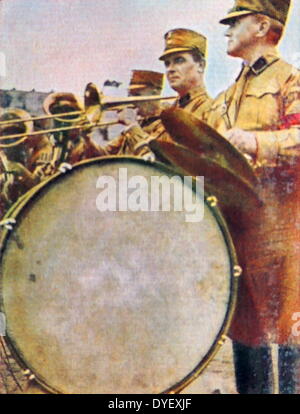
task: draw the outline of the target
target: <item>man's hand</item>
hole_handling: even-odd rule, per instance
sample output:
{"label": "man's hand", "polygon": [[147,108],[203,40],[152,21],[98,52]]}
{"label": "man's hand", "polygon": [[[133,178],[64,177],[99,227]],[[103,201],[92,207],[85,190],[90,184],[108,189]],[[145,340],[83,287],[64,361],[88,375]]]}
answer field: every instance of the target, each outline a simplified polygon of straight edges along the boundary
{"label": "man's hand", "polygon": [[7,160],[7,164],[6,165],[7,171],[12,172],[14,175],[19,176],[25,176],[26,174],[30,174],[26,167],[24,167],[21,163],[9,160]]}
{"label": "man's hand", "polygon": [[123,125],[128,126],[138,125],[138,120],[137,109],[128,108],[124,108],[124,109],[118,112],[118,122]]}
{"label": "man's hand", "polygon": [[8,178],[5,184],[9,187],[13,185],[18,184],[24,185],[24,189],[28,189],[39,182],[39,178],[33,174],[24,166],[20,163],[13,161],[8,160],[6,166],[7,171],[12,173],[8,175]]}
{"label": "man's hand", "polygon": [[254,132],[242,130],[243,129],[234,128],[229,130],[225,133],[225,138],[233,145],[242,152],[248,154],[254,157],[257,153],[257,142],[256,135]]}

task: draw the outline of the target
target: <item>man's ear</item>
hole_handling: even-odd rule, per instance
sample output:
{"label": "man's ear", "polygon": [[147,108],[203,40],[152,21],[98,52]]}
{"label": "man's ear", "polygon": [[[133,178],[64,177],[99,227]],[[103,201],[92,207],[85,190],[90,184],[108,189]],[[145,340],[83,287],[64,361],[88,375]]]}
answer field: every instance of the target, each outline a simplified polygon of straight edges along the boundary
{"label": "man's ear", "polygon": [[198,62],[198,72],[200,73],[204,73],[205,69],[205,62],[204,60],[200,60],[202,61]]}
{"label": "man's ear", "polygon": [[261,38],[266,36],[270,29],[271,25],[271,24],[270,20],[266,17],[267,18],[263,18],[257,23],[258,25],[258,30],[256,34],[256,37],[260,37]]}

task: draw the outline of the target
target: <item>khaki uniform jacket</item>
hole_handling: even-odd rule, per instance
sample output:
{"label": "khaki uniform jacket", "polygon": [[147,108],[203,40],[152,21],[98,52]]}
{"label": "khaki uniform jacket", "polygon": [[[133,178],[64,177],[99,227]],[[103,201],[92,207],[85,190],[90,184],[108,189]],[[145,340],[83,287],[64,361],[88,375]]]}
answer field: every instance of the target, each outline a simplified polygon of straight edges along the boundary
{"label": "khaki uniform jacket", "polygon": [[300,310],[300,182],[299,173],[300,81],[299,71],[275,55],[269,55],[259,59],[253,66],[246,77],[240,76],[234,85],[218,96],[205,116],[206,122],[221,133],[232,128],[238,128],[249,131],[255,131],[258,145],[257,159],[262,165],[257,170],[261,183],[257,190],[265,201],[265,206],[253,212],[251,219],[240,227],[232,224],[231,217],[227,217],[243,273],[240,279],[240,283],[237,306],[230,332],[231,338],[246,345],[258,346],[272,342],[283,344],[300,344],[300,331],[297,335],[295,314]]}
{"label": "khaki uniform jacket", "polygon": [[288,121],[291,114],[300,114],[300,71],[281,59],[275,54],[270,54],[258,60],[253,66],[244,85],[239,102],[235,99],[237,90],[243,81],[242,76],[226,91],[221,93],[214,101],[209,110],[205,115],[205,121],[222,134],[230,128],[238,128],[248,131],[256,131],[258,146],[257,161],[272,165],[276,165],[279,157],[290,154],[294,146],[300,144],[299,124],[291,128]]}

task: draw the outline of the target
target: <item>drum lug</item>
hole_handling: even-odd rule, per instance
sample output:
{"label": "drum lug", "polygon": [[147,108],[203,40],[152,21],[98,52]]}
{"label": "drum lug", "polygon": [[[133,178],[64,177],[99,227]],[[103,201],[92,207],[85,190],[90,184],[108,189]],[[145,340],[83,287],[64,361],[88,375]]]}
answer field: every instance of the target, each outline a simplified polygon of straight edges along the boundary
{"label": "drum lug", "polygon": [[155,154],[152,152],[150,152],[142,156],[143,160],[146,161],[151,162],[149,163],[154,163],[156,161]]}
{"label": "drum lug", "polygon": [[35,379],[35,375],[31,373],[32,372],[28,369],[27,369],[23,371],[23,375],[29,378],[27,379],[30,380],[30,381]]}
{"label": "drum lug", "polygon": [[9,219],[5,219],[1,221],[0,222],[0,226],[3,227],[8,230],[12,230],[14,225],[16,224],[16,220],[11,218],[7,218]]}
{"label": "drum lug", "polygon": [[219,341],[218,340],[218,344],[222,346],[226,341],[227,340],[227,336],[226,335],[222,335]]}
{"label": "drum lug", "polygon": [[68,163],[64,162],[60,164],[58,168],[58,170],[62,173],[66,173],[68,171],[72,170],[72,165]]}
{"label": "drum lug", "polygon": [[242,269],[239,265],[235,265],[233,269],[233,276],[237,278],[238,277],[240,277],[242,273]]}
{"label": "drum lug", "polygon": [[210,206],[212,207],[216,207],[218,203],[218,201],[217,197],[213,196],[208,196],[210,197],[206,197],[208,198],[206,199]]}

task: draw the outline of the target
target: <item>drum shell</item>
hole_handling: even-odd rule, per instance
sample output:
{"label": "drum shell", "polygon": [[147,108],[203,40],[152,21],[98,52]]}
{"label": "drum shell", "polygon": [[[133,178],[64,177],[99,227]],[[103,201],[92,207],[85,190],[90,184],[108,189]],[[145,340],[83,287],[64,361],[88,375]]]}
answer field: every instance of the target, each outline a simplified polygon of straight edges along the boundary
{"label": "drum shell", "polygon": [[[150,164],[143,161],[128,157],[109,157],[111,158],[99,159],[81,163],[74,167],[73,171],[67,175],[58,174],[50,179],[45,184],[39,185],[35,192],[33,190],[25,201],[25,199],[10,212],[11,217],[16,217],[17,221],[17,225],[15,231],[11,235],[7,232],[3,235],[2,242],[2,251],[3,255],[2,266],[2,308],[7,315],[8,325],[8,334],[7,341],[14,350],[23,364],[33,372],[40,383],[52,392],[98,392],[102,393],[113,392],[128,392],[132,393],[143,392],[176,392],[182,389],[200,374],[222,344],[222,337],[226,334],[233,312],[236,295],[237,278],[234,275],[234,270],[237,265],[234,251],[230,237],[228,233],[226,225],[221,216],[217,207],[210,207],[206,202],[206,207],[219,226],[217,233],[223,240],[226,252],[228,256],[228,270],[230,274],[226,275],[229,279],[227,284],[228,288],[226,300],[227,307],[220,321],[214,338],[209,347],[200,356],[198,361],[191,367],[187,370],[186,374],[178,378],[176,375],[172,374],[175,379],[172,384],[164,381],[163,379],[161,388],[156,384],[151,387],[137,385],[133,386],[133,379],[129,387],[124,387],[124,384],[118,388],[118,384],[111,385],[107,389],[103,384],[99,387],[93,384],[93,387],[82,385],[82,388],[76,388],[73,383],[72,387],[65,384],[58,384],[52,379],[47,378],[47,371],[41,369],[43,359],[37,358],[37,350],[46,344],[40,339],[34,338],[30,338],[30,334],[26,346],[31,343],[34,350],[29,352],[28,349],[23,349],[20,345],[20,341],[16,334],[15,317],[23,310],[19,308],[15,310],[16,303],[12,302],[10,303],[11,298],[10,295],[12,291],[11,283],[9,280],[10,275],[6,274],[8,266],[11,261],[10,255],[16,251],[16,249],[22,250],[22,242],[27,249],[26,245],[31,243],[30,237],[34,238],[33,234],[24,242],[24,235],[26,223],[26,219],[30,221],[30,216],[37,207],[43,203],[44,198],[51,197],[47,200],[52,202],[52,210],[49,208],[48,213],[50,217],[41,219],[38,232],[41,238],[38,244],[40,245],[45,243],[45,248],[48,248],[46,244],[45,236],[42,231],[48,232],[47,237],[51,231],[47,226],[52,225],[56,220],[55,218],[54,205],[56,210],[56,214],[62,214],[65,219],[64,210],[66,206],[70,207],[74,201],[78,196],[83,194],[80,188],[84,188],[82,174],[85,175],[85,172],[94,170],[98,173],[92,173],[93,177],[99,174],[103,174],[103,167],[106,173],[116,165],[132,168],[132,166],[140,172],[140,167],[143,168],[157,169],[160,174],[172,174],[172,171],[164,166],[157,164]],[[76,175],[79,183],[78,195],[73,193],[71,197],[72,201],[55,200],[57,193],[63,192],[67,193],[74,186],[66,183],[70,180],[74,183],[76,182],[72,180]],[[28,273],[29,266],[26,270],[26,283],[29,282],[34,285],[39,278],[35,270],[32,270]],[[78,255],[78,246],[79,241],[77,232],[77,240],[72,239],[70,243],[76,251],[79,261],[73,263],[74,267],[79,266],[84,257]],[[33,231],[35,237],[37,236],[36,231],[32,230],[33,222],[26,228],[26,232],[29,230]],[[43,261],[46,256],[42,256],[43,260],[37,257],[30,259],[34,262]],[[76,301],[76,295],[79,294],[71,290],[74,302],[72,302],[73,306]],[[146,228],[141,230],[145,237],[150,230]],[[192,254],[190,259],[186,258],[184,259],[186,263],[194,261]],[[34,213],[36,219],[41,217],[41,211]],[[151,244],[157,243],[157,234],[154,239],[153,233],[152,235],[153,239]],[[56,370],[63,372],[65,367],[59,366]],[[89,221],[87,216],[82,219],[86,225]],[[191,248],[192,252],[196,251],[192,239]],[[59,287],[54,287],[55,292],[59,297]],[[81,213],[84,212],[85,204],[81,203]],[[143,220],[133,230],[137,232]],[[27,327],[33,329],[32,322],[29,321]],[[176,363],[173,368],[168,367],[168,369],[172,371],[176,371]],[[86,381],[89,382],[94,373],[90,373],[90,377],[87,377]],[[181,245],[186,243],[187,237],[182,239]],[[48,266],[54,260],[53,256],[48,263]],[[82,220],[81,219],[80,215],[76,215],[78,221]],[[139,264],[139,271],[145,266]],[[47,278],[51,279],[53,275],[47,274]],[[44,309],[44,316],[50,310]],[[195,319],[195,316],[189,315],[189,319]],[[51,362],[50,365],[47,369],[52,372]],[[104,234],[108,237],[111,232],[112,230]],[[62,280],[62,284],[64,284],[65,277],[61,276]],[[63,299],[60,299],[61,301],[59,306],[63,306]],[[14,328],[10,330],[10,320]],[[77,339],[85,340],[84,337],[79,336]],[[75,260],[76,255],[73,255],[71,262]],[[18,290],[18,294],[22,297],[23,293]],[[13,245],[19,243],[19,247],[13,247]],[[35,269],[41,264],[35,263]],[[32,295],[31,300],[38,300]],[[119,254],[119,249],[116,250],[115,255]],[[149,290],[151,288],[151,284],[147,284]],[[196,326],[191,330],[194,330],[198,326],[195,320]],[[54,248],[58,241],[51,246]],[[167,298],[170,303],[172,302],[171,298]],[[92,331],[88,331],[88,334],[92,335]],[[138,373],[139,376],[143,376],[143,373]],[[154,256],[153,249],[152,251],[152,259]],[[114,353],[120,354],[115,349]],[[110,219],[109,224],[114,223]],[[69,255],[71,249],[67,249]],[[92,356],[85,355],[86,359],[87,358]],[[36,363],[36,359],[39,359],[38,364]],[[10,315],[10,310],[13,314],[11,317]],[[54,199],[58,204],[53,203]],[[21,284],[20,286],[16,289],[21,289]],[[179,261],[175,260],[176,265]],[[65,285],[62,290],[66,289]],[[159,314],[162,319],[163,315]],[[66,189],[66,185],[68,186],[68,190]],[[72,224],[76,223],[76,219]],[[101,230],[105,230],[103,226]],[[21,260],[19,256],[17,260]],[[46,294],[44,290],[42,294]],[[155,305],[151,307],[155,309]],[[55,341],[59,340],[55,337]],[[41,254],[41,249],[38,253]],[[156,274],[159,275],[159,270]],[[45,329],[42,333],[45,334]],[[42,356],[45,360],[45,355]],[[145,283],[141,281],[138,283]],[[86,299],[85,303],[89,301]],[[155,318],[159,317],[157,314]],[[192,347],[196,345],[193,343]],[[113,358],[117,357],[115,354]],[[164,366],[163,362],[160,363]],[[57,220],[63,223],[63,221]],[[27,306],[30,306],[27,302]],[[168,318],[164,316],[166,320]],[[21,329],[19,325],[18,329]],[[164,337],[162,333],[161,337]],[[144,342],[142,345],[145,346]],[[60,277],[56,275],[55,277]],[[26,294],[28,293],[26,289]],[[122,333],[126,336],[124,332]]]}

